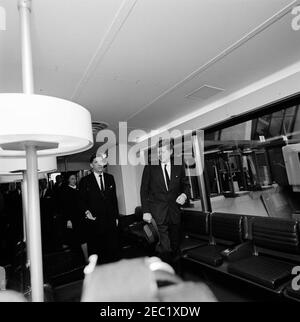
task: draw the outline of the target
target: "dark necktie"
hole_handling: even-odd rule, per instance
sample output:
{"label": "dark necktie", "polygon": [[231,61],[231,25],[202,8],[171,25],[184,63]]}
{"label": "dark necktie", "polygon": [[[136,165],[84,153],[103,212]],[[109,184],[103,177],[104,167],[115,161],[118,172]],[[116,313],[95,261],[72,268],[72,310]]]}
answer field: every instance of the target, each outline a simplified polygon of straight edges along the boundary
{"label": "dark necktie", "polygon": [[100,177],[100,181],[101,191],[102,191],[106,190],[104,188],[103,177],[101,173],[99,176]]}
{"label": "dark necktie", "polygon": [[169,190],[170,180],[169,175],[167,169],[167,164],[164,165],[165,179],[166,177],[167,190]]}

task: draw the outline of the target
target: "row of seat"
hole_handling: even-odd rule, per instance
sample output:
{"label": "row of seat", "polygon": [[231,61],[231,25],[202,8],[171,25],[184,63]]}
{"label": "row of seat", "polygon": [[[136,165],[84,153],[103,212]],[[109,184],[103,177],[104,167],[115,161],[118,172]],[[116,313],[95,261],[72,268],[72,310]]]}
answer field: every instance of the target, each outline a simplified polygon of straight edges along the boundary
{"label": "row of seat", "polygon": [[291,272],[293,268],[300,265],[300,226],[297,220],[290,220],[268,217],[261,217],[224,213],[206,213],[188,210],[183,215],[184,238],[181,245],[182,259],[206,266],[276,293],[281,294],[291,298],[300,300],[300,292],[292,289],[291,282],[294,277]]}

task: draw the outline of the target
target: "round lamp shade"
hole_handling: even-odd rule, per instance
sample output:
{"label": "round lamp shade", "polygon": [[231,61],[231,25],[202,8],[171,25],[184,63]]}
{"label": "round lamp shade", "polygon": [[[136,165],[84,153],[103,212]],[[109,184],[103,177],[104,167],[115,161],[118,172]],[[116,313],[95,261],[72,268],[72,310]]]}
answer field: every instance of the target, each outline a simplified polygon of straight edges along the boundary
{"label": "round lamp shade", "polygon": [[49,155],[66,155],[85,151],[93,145],[93,141],[91,121],[91,116],[88,110],[77,104],[63,99],[48,96],[13,93],[5,93],[0,95],[0,156],[20,157],[25,156],[25,142],[37,142],[38,155],[44,156]]}
{"label": "round lamp shade", "polygon": [[20,175],[1,175],[0,173],[0,184],[15,182],[19,182],[23,180],[23,175],[19,174]]}
{"label": "round lamp shade", "polygon": [[[0,158],[0,175],[9,174],[14,173],[12,174],[22,173],[25,169],[26,171],[26,159],[22,158],[14,158],[2,157],[4,158]],[[52,172],[56,170],[57,170],[57,162],[56,157],[38,157],[38,171],[39,173],[48,172]]]}
{"label": "round lamp shade", "polygon": [[[14,174],[4,175],[0,174],[0,184],[15,182],[21,182],[23,179],[23,175],[21,174]],[[38,179],[43,179],[48,177],[43,173],[39,173],[38,175]]]}

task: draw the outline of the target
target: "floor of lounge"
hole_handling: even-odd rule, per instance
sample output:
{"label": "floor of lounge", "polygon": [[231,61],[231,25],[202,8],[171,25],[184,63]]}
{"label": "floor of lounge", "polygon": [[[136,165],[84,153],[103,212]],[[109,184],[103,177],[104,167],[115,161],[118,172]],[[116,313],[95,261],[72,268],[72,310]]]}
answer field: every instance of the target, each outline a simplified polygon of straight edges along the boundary
{"label": "floor of lounge", "polygon": [[[269,301],[276,302],[289,301],[284,298],[267,291],[235,279],[218,272],[211,271],[210,269],[200,267],[199,265],[189,264],[185,264],[180,277],[185,281],[189,281],[202,282],[209,286],[219,302],[264,302]],[[82,281],[78,281],[64,286],[59,287],[54,290],[54,301],[63,302],[79,302],[82,288]]]}
{"label": "floor of lounge", "polygon": [[275,294],[269,291],[259,288],[253,285],[247,283],[225,275],[219,272],[213,271],[208,268],[203,267],[192,263],[185,263],[182,272],[181,276],[183,280],[188,281],[192,281],[203,282],[207,284],[210,288],[216,297],[218,301],[223,302],[249,302],[282,301],[287,301],[286,299]]}

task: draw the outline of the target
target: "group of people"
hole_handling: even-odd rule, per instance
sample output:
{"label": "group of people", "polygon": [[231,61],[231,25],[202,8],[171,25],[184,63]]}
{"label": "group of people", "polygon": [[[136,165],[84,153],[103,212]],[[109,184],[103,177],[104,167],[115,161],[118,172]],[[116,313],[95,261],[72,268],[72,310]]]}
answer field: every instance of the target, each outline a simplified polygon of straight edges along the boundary
{"label": "group of people", "polygon": [[[57,176],[55,185],[50,187],[47,179],[40,180],[40,196],[42,240],[44,252],[57,250],[67,244],[76,249],[82,249],[87,259],[90,254],[97,254],[99,263],[105,263],[115,261],[120,258],[118,243],[118,220],[119,214],[115,180],[113,176],[104,171],[107,164],[107,159],[105,155],[93,155],[90,159],[91,173],[81,179],[78,185],[76,173],[68,173],[65,177]],[[156,248],[157,255],[167,262],[172,263],[179,253],[180,235],[181,208],[188,199],[190,191],[189,182],[185,174],[185,165],[176,165],[173,158],[174,150],[172,142],[160,141],[157,148],[159,162],[155,165],[151,164],[145,166],[142,178],[140,195],[143,220],[150,223],[154,220],[158,229],[159,237],[159,242]],[[17,197],[22,198],[19,192]]]}
{"label": "group of people", "polygon": [[102,156],[97,156],[93,155],[90,160],[91,170],[91,174],[81,179],[78,186],[76,173],[69,173],[63,176],[57,175],[54,187],[50,188],[47,179],[40,180],[40,197],[41,219],[42,242],[44,252],[49,252],[57,250],[66,246],[70,246],[74,250],[82,250],[86,259],[92,254],[97,254],[100,263],[105,263],[115,261],[119,258],[117,223],[117,219],[119,214],[116,193],[116,186],[113,177],[104,171],[106,164],[106,159]]}
{"label": "group of people", "polygon": [[[159,237],[159,242],[156,248],[157,255],[163,260],[175,266],[178,258],[181,238],[181,208],[188,200],[190,193],[190,187],[188,179],[185,173],[185,167],[183,161],[177,165],[174,161],[174,147],[171,141],[159,141],[157,148],[158,161],[157,164],[150,164],[145,166],[142,178],[140,196],[141,194],[141,204],[143,215],[143,220],[150,223],[154,220],[158,229]],[[89,253],[95,253],[105,262],[116,258],[117,242],[117,230],[118,204],[116,194],[116,186],[113,176],[102,172],[106,164],[106,158],[102,155],[98,156],[94,155],[89,162],[92,169],[92,173],[82,179],[79,186],[80,202],[80,210],[82,215],[84,213],[87,224],[88,237],[87,241]]]}
{"label": "group of people", "polygon": [[4,265],[8,263],[13,263],[15,256],[17,243],[22,240],[23,234],[22,206],[21,186],[20,183],[15,183],[14,185],[7,183],[1,185],[0,196],[0,265]]}

